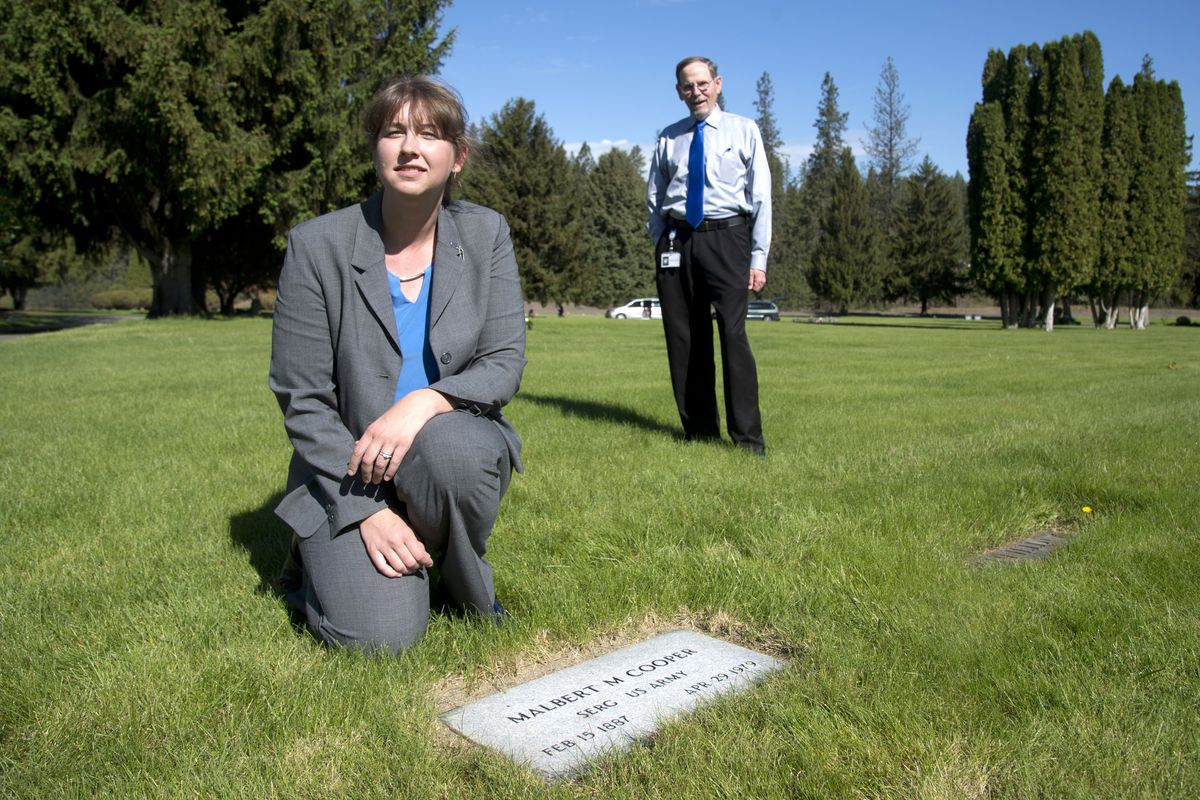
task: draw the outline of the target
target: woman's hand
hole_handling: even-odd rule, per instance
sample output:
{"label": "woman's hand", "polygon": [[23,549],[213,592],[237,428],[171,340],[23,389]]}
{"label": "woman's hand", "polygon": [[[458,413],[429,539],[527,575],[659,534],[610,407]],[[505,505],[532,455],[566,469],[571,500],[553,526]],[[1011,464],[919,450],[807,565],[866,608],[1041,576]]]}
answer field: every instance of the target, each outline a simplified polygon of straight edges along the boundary
{"label": "woman's hand", "polygon": [[347,467],[347,475],[359,474],[364,482],[377,484],[392,479],[417,434],[431,417],[453,410],[450,402],[439,392],[427,388],[409,392],[370,425],[356,442]]}
{"label": "woman's hand", "polygon": [[416,573],[421,567],[432,567],[433,561],[423,544],[404,520],[390,508],[384,508],[361,522],[359,526],[360,534],[370,559],[379,573],[390,578]]}

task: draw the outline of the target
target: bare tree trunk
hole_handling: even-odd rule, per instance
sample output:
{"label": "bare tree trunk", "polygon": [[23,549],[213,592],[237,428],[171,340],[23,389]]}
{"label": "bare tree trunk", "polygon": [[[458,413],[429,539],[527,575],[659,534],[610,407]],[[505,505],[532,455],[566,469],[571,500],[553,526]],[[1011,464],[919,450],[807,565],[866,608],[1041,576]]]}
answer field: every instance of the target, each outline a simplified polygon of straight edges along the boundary
{"label": "bare tree trunk", "polygon": [[1058,293],[1051,287],[1044,287],[1042,290],[1042,296],[1038,297],[1038,318],[1040,321],[1040,326],[1047,334],[1054,330],[1054,312],[1055,302]]}
{"label": "bare tree trunk", "polygon": [[1103,305],[1104,319],[1103,325],[1105,329],[1111,330],[1115,328],[1119,322],[1119,305],[1115,297]]}
{"label": "bare tree trunk", "polygon": [[1058,305],[1061,309],[1061,320],[1062,324],[1074,324],[1074,319],[1072,309],[1072,296],[1071,292],[1067,292],[1062,298],[1062,302]]}
{"label": "bare tree trunk", "polygon": [[1149,299],[1146,293],[1142,292],[1136,292],[1131,294],[1129,311],[1130,319],[1130,328],[1134,330],[1144,330],[1148,327],[1149,305]]}
{"label": "bare tree trunk", "polygon": [[1034,328],[1037,324],[1037,312],[1038,310],[1036,296],[1031,290],[1027,290],[1022,296],[1022,304],[1020,326],[1026,328]]}
{"label": "bare tree trunk", "polygon": [[152,304],[148,316],[152,318],[167,316],[196,314],[202,307],[197,303],[192,273],[192,256],[190,242],[177,243],[168,241],[162,243],[162,252],[148,252],[140,247],[141,254],[151,262],[154,282]]}
{"label": "bare tree trunk", "polygon": [[1111,330],[1118,324],[1119,318],[1119,299],[1117,293],[1115,292],[1108,295],[1101,295],[1098,299],[1098,309],[1094,312],[1094,316],[1098,316],[1097,327],[1102,325],[1104,329]]}

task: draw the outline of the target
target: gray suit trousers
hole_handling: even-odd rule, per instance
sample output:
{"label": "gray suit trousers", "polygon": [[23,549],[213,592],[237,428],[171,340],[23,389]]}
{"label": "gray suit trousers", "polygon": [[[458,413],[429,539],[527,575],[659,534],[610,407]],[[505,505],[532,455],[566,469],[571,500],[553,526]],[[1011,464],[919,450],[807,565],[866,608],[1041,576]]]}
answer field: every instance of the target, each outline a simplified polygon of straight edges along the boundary
{"label": "gray suit trousers", "polygon": [[[399,506],[394,506],[429,550],[449,592],[464,608],[491,615],[495,594],[491,566],[484,560],[486,546],[512,473],[508,445],[494,421],[457,410],[434,417],[422,428],[398,469],[393,481]],[[305,573],[307,621],[316,635],[329,645],[396,652],[415,644],[427,629],[430,604],[427,570],[392,579],[379,574],[369,557],[356,525],[333,535],[326,529],[299,541]]]}

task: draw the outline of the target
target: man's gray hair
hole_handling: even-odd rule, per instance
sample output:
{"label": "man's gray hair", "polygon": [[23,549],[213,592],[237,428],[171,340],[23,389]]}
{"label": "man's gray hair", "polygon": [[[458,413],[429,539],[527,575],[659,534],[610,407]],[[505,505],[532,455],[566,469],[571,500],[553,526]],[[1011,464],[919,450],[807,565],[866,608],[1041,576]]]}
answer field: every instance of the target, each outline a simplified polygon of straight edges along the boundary
{"label": "man's gray hair", "polygon": [[677,85],[680,83],[682,72],[689,64],[700,62],[706,64],[713,79],[719,76],[717,65],[713,60],[703,56],[690,56],[681,60],[677,65],[675,70]]}

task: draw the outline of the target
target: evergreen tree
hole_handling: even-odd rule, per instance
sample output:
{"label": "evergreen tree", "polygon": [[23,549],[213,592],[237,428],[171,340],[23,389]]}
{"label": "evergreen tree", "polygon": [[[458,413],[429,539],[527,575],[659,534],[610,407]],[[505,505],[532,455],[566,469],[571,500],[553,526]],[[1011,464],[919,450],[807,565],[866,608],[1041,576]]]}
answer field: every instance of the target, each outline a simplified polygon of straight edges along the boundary
{"label": "evergreen tree", "polygon": [[85,247],[102,243],[116,231],[151,263],[154,276],[153,315],[190,313],[202,307],[204,275],[193,269],[194,241],[240,215],[247,221],[224,230],[257,237],[244,249],[277,264],[279,252],[270,250],[269,241],[299,219],[361,196],[371,174],[357,127],[358,111],[382,76],[401,72],[434,71],[449,48],[450,36],[438,41],[436,31],[443,0],[408,0],[402,3],[355,0],[272,0],[259,4],[199,0],[145,5],[92,0],[64,4],[40,0],[0,0],[6,26],[0,40],[0,100],[8,111],[0,122],[0,141],[8,155],[0,169],[0,181],[45,230],[69,231]]}
{"label": "evergreen tree", "polygon": [[983,70],[983,100],[976,108],[968,134],[968,158],[971,169],[970,206],[973,274],[980,286],[999,297],[1006,326],[1044,324],[1051,330],[1058,296],[1092,280],[1101,252],[1101,134],[1104,120],[1103,69],[1099,40],[1087,32],[1042,46],[1014,47],[1006,58],[996,50],[989,54]]}
{"label": "evergreen tree", "polygon": [[811,187],[816,196],[828,199],[829,191],[842,167],[842,155],[847,146],[844,140],[849,114],[840,111],[838,103],[839,91],[830,74],[826,72],[822,81],[821,98],[814,126],[817,132],[814,148],[805,164],[804,184]]}
{"label": "evergreen tree", "polygon": [[919,146],[919,139],[910,138],[907,133],[907,123],[910,116],[910,109],[899,86],[899,74],[890,55],[883,66],[875,92],[874,107],[874,125],[868,132],[867,151],[884,184],[894,189],[911,167]]}
{"label": "evergreen tree", "polygon": [[961,199],[956,193],[952,183],[926,156],[913,175],[907,179],[907,189],[896,221],[898,249],[895,254],[900,272],[903,276],[908,297],[920,302],[922,315],[927,314],[930,301],[952,302],[965,288],[967,252],[967,235]]}
{"label": "evergreen tree", "polygon": [[821,220],[821,236],[814,250],[807,280],[816,296],[844,315],[851,306],[859,307],[880,301],[883,289],[883,276],[881,268],[881,236],[874,221],[851,150],[846,148],[839,159],[829,203]]}
{"label": "evergreen tree", "polygon": [[580,238],[583,228],[581,206],[585,201],[573,190],[572,167],[565,150],[531,100],[516,97],[479,126],[480,149],[464,171],[463,198],[497,209],[508,218],[525,297],[542,302],[573,299],[578,288],[586,283],[581,274]]}
{"label": "evergreen tree", "polygon": [[1176,296],[1183,305],[1193,308],[1200,307],[1200,172],[1188,172],[1187,197],[1185,217],[1184,262],[1177,288]]}
{"label": "evergreen tree", "polygon": [[813,150],[802,167],[800,188],[789,208],[795,227],[795,259],[806,271],[810,271],[815,248],[822,234],[822,221],[831,199],[833,185],[841,167],[841,156],[846,147],[844,137],[849,115],[840,111],[838,103],[838,89],[831,75],[827,71],[823,78],[817,119],[813,123],[817,132]]}
{"label": "evergreen tree", "polygon": [[1140,73],[1135,76],[1132,89],[1141,145],[1130,190],[1130,251],[1133,264],[1133,279],[1129,287],[1131,323],[1135,328],[1145,328],[1148,323],[1148,308],[1150,301],[1168,290],[1177,280],[1182,265],[1184,234],[1184,210],[1186,203],[1186,168],[1189,158],[1183,103],[1179,86],[1174,82],[1167,83],[1154,77],[1152,63],[1147,55]]}
{"label": "evergreen tree", "polygon": [[0,193],[0,298],[6,293],[12,298],[14,310],[22,310],[25,306],[27,292],[41,283],[39,264],[39,249],[29,222],[25,220],[17,203],[10,197]]}
{"label": "evergreen tree", "polygon": [[629,152],[614,148],[600,157],[587,179],[587,203],[583,206],[585,229],[583,236],[585,247],[580,260],[586,267],[575,299],[587,305],[610,306],[654,291],[654,245],[645,234],[645,165],[640,149],[636,146]]}
{"label": "evergreen tree", "polygon": [[773,111],[774,96],[772,83],[768,73],[764,72],[757,82],[756,119],[763,139],[771,174],[772,196],[772,242],[768,260],[768,292],[787,308],[798,308],[808,297],[808,288],[802,270],[800,233],[796,211],[797,203],[795,187],[789,178],[790,165],[783,153],[784,142]]}
{"label": "evergreen tree", "polygon": [[1130,238],[1130,195],[1140,144],[1135,108],[1130,87],[1125,86],[1119,75],[1113,78],[1105,96],[1105,116],[1102,134],[1102,154],[1099,259],[1093,279],[1087,288],[1094,324],[1111,329],[1118,322],[1120,293],[1132,283],[1133,265]]}
{"label": "evergreen tree", "polygon": [[[1034,212],[1032,234],[1035,257],[1030,277],[1040,291],[1040,320],[1048,330],[1053,328],[1056,297],[1090,281],[1099,256],[1100,187],[1100,165],[1103,98],[1099,43],[1091,32],[1046,45],[1043,49],[1043,66],[1036,78],[1038,115],[1035,119],[1035,150],[1038,162],[1032,185]],[[1092,65],[1085,77],[1084,56]]]}
{"label": "evergreen tree", "polygon": [[784,143],[776,121],[773,109],[774,95],[772,82],[768,73],[764,72],[757,81],[755,107],[757,124],[761,134],[772,178],[772,198],[773,202],[781,197],[787,181],[788,165],[783,152]]}
{"label": "evergreen tree", "polygon": [[1042,63],[1042,49],[1035,45],[1014,47],[1005,61],[1000,100],[1003,108],[1006,135],[1004,148],[1005,168],[1009,183],[1005,199],[1009,205],[1007,213],[1016,235],[1014,257],[1015,280],[1007,285],[1000,302],[1007,326],[1031,327],[1035,324],[1039,290],[1031,273],[1034,257],[1032,237],[1034,210],[1031,195],[1032,182],[1036,167],[1034,124],[1038,99],[1033,90],[1034,79]]}
{"label": "evergreen tree", "polygon": [[969,126],[967,146],[970,180],[968,186],[971,253],[971,275],[976,284],[1000,300],[1002,319],[1005,327],[1015,327],[1018,317],[1016,299],[1024,295],[1024,219],[1021,213],[1021,201],[1013,192],[1014,181],[1009,174],[1010,156],[1003,107],[998,100],[976,104]]}
{"label": "evergreen tree", "polygon": [[906,125],[910,115],[910,109],[899,86],[899,74],[890,55],[882,68],[874,99],[874,125],[868,131],[867,152],[871,157],[871,169],[868,174],[867,185],[872,207],[884,237],[884,244],[889,261],[894,261],[893,252],[898,245],[895,239],[895,218],[903,199],[903,176],[910,170],[919,145],[919,139],[909,138]]}
{"label": "evergreen tree", "polygon": [[587,142],[583,142],[573,158],[571,160],[572,166],[580,176],[585,177],[590,174],[596,167],[596,161],[592,154],[591,149]]}

